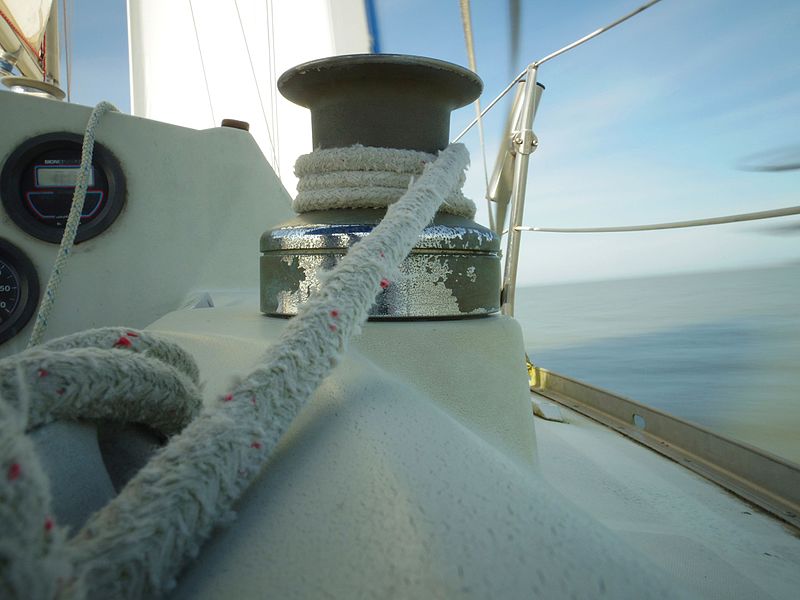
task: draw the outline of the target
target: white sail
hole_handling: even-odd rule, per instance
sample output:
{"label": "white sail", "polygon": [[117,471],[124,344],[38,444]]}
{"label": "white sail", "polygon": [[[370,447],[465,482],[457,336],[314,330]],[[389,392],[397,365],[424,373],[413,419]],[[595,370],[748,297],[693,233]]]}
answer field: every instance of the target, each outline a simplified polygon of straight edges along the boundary
{"label": "white sail", "polygon": [[0,0],[0,16],[16,33],[22,43],[38,53],[42,44],[52,5],[52,0]]}
{"label": "white sail", "polygon": [[12,55],[18,63],[18,67],[23,74],[38,78],[42,73],[42,65],[39,58],[44,55],[43,48],[53,0],[0,0],[0,55],[6,52]]}
{"label": "white sail", "polygon": [[135,115],[195,128],[218,126],[224,117],[250,122],[250,131],[289,191],[293,192],[295,184],[292,167],[297,155],[311,151],[310,120],[308,111],[284,100],[276,90],[276,78],[288,68],[305,61],[337,54],[369,52],[369,35],[363,2],[359,0],[300,0],[277,2],[258,0],[128,0],[131,86],[131,110]]}

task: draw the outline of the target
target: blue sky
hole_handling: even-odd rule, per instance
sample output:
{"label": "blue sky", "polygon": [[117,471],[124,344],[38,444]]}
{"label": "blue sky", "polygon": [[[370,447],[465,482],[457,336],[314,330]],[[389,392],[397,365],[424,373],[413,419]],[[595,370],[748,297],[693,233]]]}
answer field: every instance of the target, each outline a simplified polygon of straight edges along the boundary
{"label": "blue sky", "polygon": [[[534,127],[541,143],[532,160],[525,223],[544,226],[597,226],[678,220],[799,205],[800,172],[756,173],[736,169],[745,156],[789,146],[800,156],[800,3],[795,0],[663,0],[660,4],[609,33],[543,66],[539,78],[547,86]],[[642,274],[732,268],[800,260],[800,236],[765,222],[652,233],[575,235],[525,234],[521,282],[526,283],[637,276]],[[642,0],[566,0],[539,2],[522,0],[521,47],[516,65],[509,61],[509,18],[505,1],[471,1],[478,70],[485,83],[487,101],[523,66],[635,8]],[[74,0],[73,35],[73,101],[86,104],[109,98],[124,110],[129,108],[125,3],[121,0]],[[376,0],[382,51],[430,56],[462,64],[467,62],[457,0]],[[465,191],[483,208],[483,175],[476,131],[465,140],[474,158]],[[487,149],[491,169],[508,107],[502,104],[486,121]],[[474,115],[469,107],[453,115],[454,134]]]}

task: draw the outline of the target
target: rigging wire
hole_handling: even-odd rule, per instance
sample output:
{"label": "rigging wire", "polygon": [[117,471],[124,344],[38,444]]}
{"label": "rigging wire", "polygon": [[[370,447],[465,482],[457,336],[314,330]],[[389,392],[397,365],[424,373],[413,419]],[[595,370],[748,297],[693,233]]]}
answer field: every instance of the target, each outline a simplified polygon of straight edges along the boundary
{"label": "rigging wire", "polygon": [[251,55],[238,4],[238,0],[234,0],[234,4],[236,11],[249,62],[250,67],[256,89],[261,111],[267,131],[268,137],[272,151],[273,162],[277,162],[274,140],[264,105]]}
{"label": "rigging wire", "polygon": [[652,224],[625,226],[570,228],[561,228],[526,226],[520,226],[516,228],[518,231],[552,233],[600,233],[646,231],[683,228],[732,223],[782,217],[800,214],[800,206],[785,208],[700,219]]}
{"label": "rigging wire", "polygon": [[[535,68],[578,46],[583,44],[617,26],[661,1],[662,0],[650,0],[650,1],[611,23],[598,29],[550,54],[540,59],[533,62],[529,66]],[[526,67],[490,102],[480,115],[482,117],[498,103],[517,83],[525,78],[528,68]],[[462,131],[450,142],[456,144],[478,121],[477,117]]]}
{"label": "rigging wire", "polygon": [[216,127],[216,120],[209,86],[200,41],[193,8],[192,0],[188,0],[197,46],[201,64],[201,67],[205,84],[212,118],[212,127]]}
{"label": "rigging wire", "polygon": [[[479,136],[485,185],[485,196],[489,218],[490,229],[494,229],[494,217],[489,195],[489,180],[486,153],[484,131],[481,113],[480,98],[477,98],[474,103],[478,125]],[[477,69],[473,35],[471,13],[469,0],[460,0],[462,22],[470,70],[477,74]]]}

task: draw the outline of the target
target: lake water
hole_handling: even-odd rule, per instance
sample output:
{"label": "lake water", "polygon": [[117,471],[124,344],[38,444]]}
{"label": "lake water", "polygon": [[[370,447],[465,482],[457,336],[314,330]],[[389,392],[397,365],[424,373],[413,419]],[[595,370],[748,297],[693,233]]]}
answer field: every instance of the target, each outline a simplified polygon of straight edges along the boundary
{"label": "lake water", "polygon": [[660,409],[758,447],[800,464],[800,263],[759,269],[527,287],[517,291],[516,317],[522,323],[528,354],[536,365],[572,377]]}

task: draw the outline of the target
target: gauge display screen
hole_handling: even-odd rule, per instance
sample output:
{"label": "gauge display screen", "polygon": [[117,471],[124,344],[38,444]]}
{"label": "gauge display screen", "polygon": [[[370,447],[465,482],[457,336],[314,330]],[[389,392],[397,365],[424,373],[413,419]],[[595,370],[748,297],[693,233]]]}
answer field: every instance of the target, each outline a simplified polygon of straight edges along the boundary
{"label": "gauge display screen", "polygon": [[[71,207],[75,184],[79,170],[80,156],[70,149],[54,149],[41,154],[25,166],[22,174],[21,189],[25,202],[25,206],[33,218],[54,227],[64,228]],[[90,221],[101,211],[108,196],[108,181],[102,171],[93,167],[81,217],[81,223]]]}
{"label": "gauge display screen", "polygon": [[[77,178],[80,170],[78,167],[74,167],[58,164],[60,165],[38,165],[34,167],[35,173],[35,183],[37,187],[52,187],[56,188],[61,187],[74,188],[77,183]],[[89,174],[89,187],[94,186],[95,180],[95,171],[93,167],[90,167]]]}

